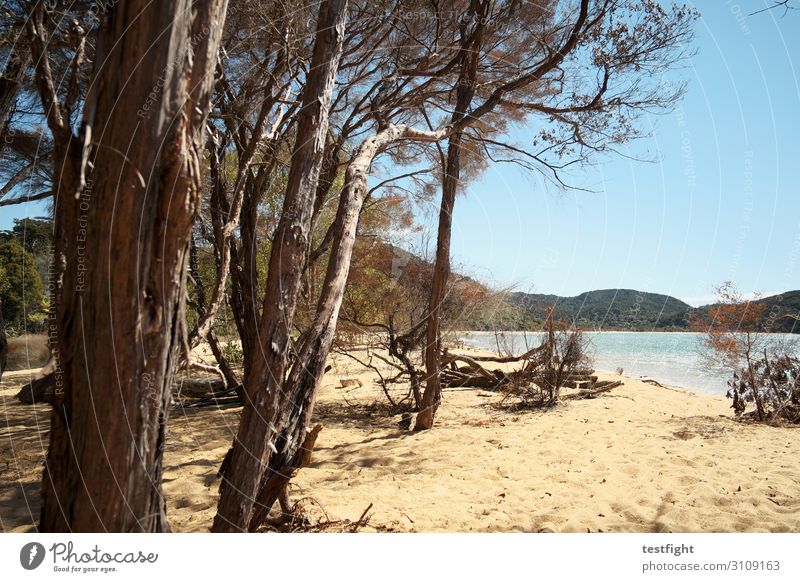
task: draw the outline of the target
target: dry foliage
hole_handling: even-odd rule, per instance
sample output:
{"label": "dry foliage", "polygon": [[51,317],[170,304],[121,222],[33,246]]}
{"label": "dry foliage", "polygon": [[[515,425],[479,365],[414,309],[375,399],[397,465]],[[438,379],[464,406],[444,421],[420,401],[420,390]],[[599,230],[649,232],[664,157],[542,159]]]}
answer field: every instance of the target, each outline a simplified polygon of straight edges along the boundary
{"label": "dry foliage", "polygon": [[764,305],[757,302],[759,296],[747,301],[729,281],[717,289],[717,303],[709,309],[710,322],[696,322],[695,328],[704,331],[703,354],[709,368],[724,369],[731,374],[727,396],[732,399],[732,407],[737,416],[770,423],[783,422],[800,423],[800,362],[790,346],[786,346],[767,334],[771,331],[768,318],[765,325],[763,316]]}

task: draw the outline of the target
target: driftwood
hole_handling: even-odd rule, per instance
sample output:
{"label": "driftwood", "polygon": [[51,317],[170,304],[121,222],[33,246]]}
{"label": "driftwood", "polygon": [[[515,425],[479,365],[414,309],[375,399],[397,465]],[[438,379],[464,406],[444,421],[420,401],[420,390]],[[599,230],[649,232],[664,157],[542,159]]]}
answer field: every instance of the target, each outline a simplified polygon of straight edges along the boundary
{"label": "driftwood", "polygon": [[659,382],[653,379],[645,378],[644,378],[640,380],[642,381],[642,382],[657,386],[658,387],[664,388],[667,386],[665,386]]}
{"label": "driftwood", "polygon": [[55,362],[52,358],[28,384],[24,385],[16,396],[19,401],[25,404],[53,403],[55,386]]}
{"label": "driftwood", "polygon": [[[441,360],[441,367],[440,380],[443,386],[450,387],[464,387],[497,388],[510,382],[509,376],[500,370],[488,370],[481,365],[478,359],[464,355],[451,354],[445,350]],[[457,362],[461,362],[467,365],[459,367]]]}
{"label": "driftwood", "polygon": [[543,350],[545,346],[539,346],[529,350],[526,352],[518,356],[507,356],[503,357],[487,356],[473,356],[472,359],[479,362],[511,363],[517,362],[530,359],[535,355]]}
{"label": "driftwood", "polygon": [[590,389],[582,390],[581,391],[561,396],[561,400],[575,400],[590,399],[594,398],[600,394],[607,392],[623,384],[621,381],[604,381],[598,382]]}
{"label": "driftwood", "polygon": [[226,384],[224,378],[216,377],[191,376],[181,379],[176,379],[177,391],[181,397],[198,398],[205,398],[226,390]]}
{"label": "driftwood", "polygon": [[[238,395],[243,386],[239,385],[231,388],[227,388],[216,392],[213,392],[202,398],[182,406],[184,408],[218,407],[229,406],[240,406],[242,402]],[[237,395],[231,396],[234,392]]]}

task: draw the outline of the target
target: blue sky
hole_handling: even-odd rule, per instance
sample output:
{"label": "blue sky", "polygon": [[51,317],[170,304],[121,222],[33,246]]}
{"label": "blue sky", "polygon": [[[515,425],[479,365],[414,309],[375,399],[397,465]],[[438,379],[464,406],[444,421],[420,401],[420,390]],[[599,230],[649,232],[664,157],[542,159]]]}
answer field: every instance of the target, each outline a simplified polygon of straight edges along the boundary
{"label": "blue sky", "polygon": [[687,68],[672,77],[688,80],[688,93],[676,113],[641,120],[653,135],[628,145],[628,154],[640,158],[658,156],[658,163],[637,162],[613,156],[574,177],[597,192],[559,192],[509,166],[493,166],[458,200],[454,217],[453,256],[460,269],[502,287],[571,296],[587,290],[619,287],[671,294],[697,305],[711,301],[714,286],[731,279],[742,292],[762,291],[768,294],[800,288],[800,58],[800,10],[784,16],[777,10],[754,16],[746,16],[764,4],[756,0],[711,0],[695,4],[702,14],[696,28],[697,53]]}
{"label": "blue sky", "polygon": [[[800,10],[783,16],[780,10],[747,16],[769,0],[709,0],[695,4],[703,16],[696,26],[697,55],[676,77],[689,81],[687,95],[676,113],[641,120],[653,135],[626,146],[631,157],[659,157],[658,163],[639,162],[613,156],[573,177],[597,192],[559,192],[511,166],[493,166],[457,200],[454,222],[453,257],[456,268],[498,286],[571,296],[586,290],[621,287],[670,294],[696,304],[709,303],[714,286],[731,279],[743,292],[761,291],[767,294],[800,288],[800,20]],[[42,204],[0,208],[0,229],[10,228],[13,217],[43,214]]]}

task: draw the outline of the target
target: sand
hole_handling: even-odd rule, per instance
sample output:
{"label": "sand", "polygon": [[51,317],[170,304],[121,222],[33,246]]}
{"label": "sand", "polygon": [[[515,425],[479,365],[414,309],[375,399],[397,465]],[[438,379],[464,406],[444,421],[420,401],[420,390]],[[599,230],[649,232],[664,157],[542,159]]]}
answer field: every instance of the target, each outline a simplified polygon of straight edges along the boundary
{"label": "sand", "polygon": [[[332,519],[357,519],[371,503],[370,524],[381,531],[510,532],[800,532],[800,432],[796,429],[746,424],[733,419],[726,398],[682,389],[657,387],[626,377],[623,386],[595,399],[567,402],[547,412],[509,412],[498,407],[500,395],[479,389],[446,390],[434,431],[415,433],[399,429],[400,416],[387,415],[375,402],[383,402],[379,389],[349,361],[337,361],[324,381],[315,417],[326,426],[318,439],[312,462],[294,481],[291,497],[319,514],[323,511]],[[164,488],[171,527],[176,531],[207,532],[214,515],[219,481],[214,477],[238,424],[239,410],[198,409],[173,411],[165,458]],[[4,531],[32,531],[38,511],[38,489],[49,416],[46,405],[24,406],[12,397],[29,372],[11,372],[0,387],[0,525]],[[341,388],[340,378],[358,378],[364,386]]]}

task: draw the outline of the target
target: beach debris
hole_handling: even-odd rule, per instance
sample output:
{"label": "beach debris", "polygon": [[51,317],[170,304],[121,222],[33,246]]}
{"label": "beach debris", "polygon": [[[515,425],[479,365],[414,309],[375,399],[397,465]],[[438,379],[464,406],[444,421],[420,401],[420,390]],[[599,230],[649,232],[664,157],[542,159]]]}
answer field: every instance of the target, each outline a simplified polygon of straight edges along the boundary
{"label": "beach debris", "polygon": [[398,422],[398,427],[402,430],[409,430],[415,417],[415,415],[409,412],[402,413],[400,422]]}
{"label": "beach debris", "polygon": [[[441,359],[441,383],[447,387],[471,387],[491,389],[496,389],[510,381],[509,377],[502,370],[488,370],[475,358],[464,355],[451,354],[445,349]],[[465,366],[458,366],[460,361]]]}
{"label": "beach debris", "polygon": [[225,389],[226,385],[224,380],[217,377],[201,376],[189,376],[176,379],[177,391],[178,395],[193,398],[203,398],[215,393],[217,393]]}
{"label": "beach debris", "polygon": [[54,399],[55,381],[54,370],[55,372],[55,360],[51,359],[30,381],[29,383],[23,386],[16,396],[19,401],[25,404],[53,403]]}
{"label": "beach debris", "polygon": [[359,379],[355,378],[341,378],[340,381],[340,386],[343,388],[355,387],[358,388],[362,387],[362,383]]}
{"label": "beach debris", "polygon": [[[369,513],[373,506],[371,502],[357,520],[341,519],[332,519],[319,501],[312,497],[306,497],[298,500],[293,506],[282,508],[277,516],[271,516],[257,531],[270,531],[300,533],[324,532],[333,533],[355,533],[368,526],[370,519]],[[386,529],[379,526],[374,526],[377,531]]]}
{"label": "beach debris", "polygon": [[654,379],[642,377],[641,380],[642,382],[657,386],[658,387],[664,388],[667,386],[665,386],[656,380]]}
{"label": "beach debris", "polygon": [[[551,308],[546,323],[546,334],[541,344],[518,356],[485,356],[454,354],[445,349],[441,358],[441,383],[449,388],[469,387],[500,391],[504,394],[503,405],[509,398],[514,400],[510,408],[514,410],[524,408],[543,408],[552,406],[559,400],[573,400],[594,398],[623,384],[622,380],[600,380],[588,363],[583,335],[578,331],[569,329],[566,325],[555,326]],[[489,362],[503,364],[520,363],[519,369],[488,369]],[[571,388],[578,391],[561,396],[561,388]],[[618,368],[618,376],[623,371]]]}

